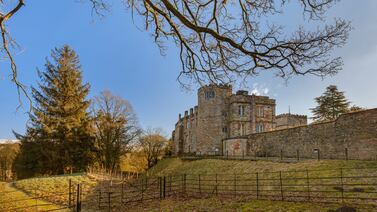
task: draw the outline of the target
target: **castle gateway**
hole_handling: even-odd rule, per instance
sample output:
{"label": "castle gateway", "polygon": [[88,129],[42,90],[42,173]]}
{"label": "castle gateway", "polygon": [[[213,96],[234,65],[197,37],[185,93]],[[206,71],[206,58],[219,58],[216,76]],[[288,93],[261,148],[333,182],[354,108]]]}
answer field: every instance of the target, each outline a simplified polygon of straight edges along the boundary
{"label": "castle gateway", "polygon": [[[172,134],[174,144],[173,148],[176,155],[186,154],[209,155],[221,155],[225,153],[227,144],[223,141],[232,138],[240,137],[256,133],[261,133],[275,130],[276,129],[283,129],[306,125],[307,123],[307,117],[302,115],[284,114],[277,116],[275,114],[275,109],[276,105],[275,100],[265,96],[249,95],[247,91],[242,90],[238,91],[234,94],[230,85],[214,85],[202,86],[198,91],[198,105],[185,112],[183,117],[179,113],[179,119],[175,125],[175,129]],[[236,142],[233,148],[245,149],[245,142],[238,143]]]}

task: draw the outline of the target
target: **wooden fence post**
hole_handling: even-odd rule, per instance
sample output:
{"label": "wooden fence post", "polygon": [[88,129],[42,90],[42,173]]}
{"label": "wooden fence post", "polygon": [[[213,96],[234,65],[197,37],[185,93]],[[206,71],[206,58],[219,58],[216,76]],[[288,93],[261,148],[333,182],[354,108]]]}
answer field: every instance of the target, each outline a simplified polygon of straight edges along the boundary
{"label": "wooden fence post", "polygon": [[297,161],[301,160],[300,159],[299,150],[297,149],[296,151],[297,155],[296,153],[297,157]]}
{"label": "wooden fence post", "polygon": [[34,188],[34,194],[36,202],[36,206],[35,204],[36,208],[36,211],[38,212],[38,202],[37,191],[36,190],[38,189]]}
{"label": "wooden fence post", "polygon": [[169,187],[169,191],[171,194],[172,188],[172,175],[170,175]]}
{"label": "wooden fence post", "polygon": [[160,177],[158,177],[159,187],[159,198],[162,199],[162,178]]}
{"label": "wooden fence post", "polygon": [[98,208],[100,211],[101,205],[101,189],[98,194]]}
{"label": "wooden fence post", "polygon": [[310,188],[309,177],[309,173],[308,169],[306,169],[306,173],[307,185],[308,201],[310,201]]}
{"label": "wooden fence post", "polygon": [[201,197],[201,182],[200,173],[198,176],[198,180],[199,192],[199,193]]}
{"label": "wooden fence post", "polygon": [[341,191],[342,203],[344,203],[344,193],[343,178],[343,170],[344,169],[340,168],[340,172],[341,176],[340,174],[341,182]]}
{"label": "wooden fence post", "polygon": [[72,188],[71,189],[72,184],[72,180],[70,178],[69,181],[69,187],[68,191],[69,189],[68,198],[68,208],[71,208],[71,202]]}
{"label": "wooden fence post", "polygon": [[283,189],[282,176],[282,172],[281,171],[279,172],[280,184],[281,196],[281,200],[284,201]]}
{"label": "wooden fence post", "polygon": [[121,201],[123,204],[124,194],[124,181],[122,181],[121,188]]}
{"label": "wooden fence post", "polygon": [[108,211],[111,212],[111,191],[108,191]]}
{"label": "wooden fence post", "polygon": [[77,184],[77,189],[76,193],[77,191],[76,198],[76,212],[81,212],[81,207],[80,192],[80,184]]}
{"label": "wooden fence post", "polygon": [[258,178],[258,172],[256,172],[256,191],[257,199],[259,199],[259,178],[258,180],[259,176]]}
{"label": "wooden fence post", "polygon": [[283,159],[283,150],[281,148],[280,153],[280,161],[284,160]]}
{"label": "wooden fence post", "polygon": [[186,174],[183,175],[184,179],[184,194],[186,194]]}
{"label": "wooden fence post", "polygon": [[238,175],[234,174],[234,192],[235,198],[237,195],[237,176]]}
{"label": "wooden fence post", "polygon": [[166,178],[164,175],[163,180],[163,197],[165,200],[166,194]]}
{"label": "wooden fence post", "polygon": [[317,158],[319,162],[320,160],[320,149],[318,149],[317,152]]}
{"label": "wooden fence post", "polygon": [[216,186],[215,184],[216,188],[215,186],[216,192],[216,196],[218,196],[218,177],[216,173],[215,177],[216,179],[215,180]]}

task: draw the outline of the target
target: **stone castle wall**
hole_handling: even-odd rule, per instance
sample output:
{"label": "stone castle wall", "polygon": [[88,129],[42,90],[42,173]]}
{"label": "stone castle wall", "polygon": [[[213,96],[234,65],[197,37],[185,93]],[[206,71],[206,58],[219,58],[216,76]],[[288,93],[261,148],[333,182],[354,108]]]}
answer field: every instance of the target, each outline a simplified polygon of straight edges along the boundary
{"label": "stone castle wall", "polygon": [[[241,155],[244,151],[246,155],[255,156],[261,156],[280,157],[281,151],[284,157],[296,157],[298,151],[301,158],[316,158],[317,154],[314,150],[319,149],[321,158],[336,159],[341,159],[345,158],[346,150],[347,149],[348,158],[353,159],[377,159],[377,108],[368,110],[350,113],[341,115],[337,120],[329,122],[298,127],[262,133],[257,133],[246,136],[229,139],[223,141],[224,149],[229,155]],[[245,149],[239,148],[245,146]]]}

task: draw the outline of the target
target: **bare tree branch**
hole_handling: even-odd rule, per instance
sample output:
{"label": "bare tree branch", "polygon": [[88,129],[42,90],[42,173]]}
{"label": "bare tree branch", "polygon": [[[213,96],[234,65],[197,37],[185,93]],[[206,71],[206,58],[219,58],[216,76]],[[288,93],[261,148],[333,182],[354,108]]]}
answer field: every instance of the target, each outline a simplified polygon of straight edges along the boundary
{"label": "bare tree branch", "polygon": [[[240,78],[245,79],[256,75],[265,70],[273,71],[280,77],[289,78],[295,75],[303,75],[310,74],[322,77],[335,74],[342,68],[343,63],[340,57],[331,58],[331,53],[335,48],[343,46],[347,40],[350,29],[350,23],[342,19],[336,19],[334,23],[312,31],[300,27],[293,34],[284,33],[282,25],[269,25],[262,20],[267,17],[281,13],[289,2],[285,0],[241,0],[229,2],[224,0],[127,0],[126,5],[135,13],[144,18],[145,24],[145,29],[152,32],[155,40],[159,47],[163,49],[163,42],[170,39],[174,41],[179,49],[179,55],[182,69],[179,75],[179,82],[181,78],[193,80],[200,83],[228,83]],[[303,14],[308,15],[310,22],[323,24],[326,11],[335,4],[338,0],[297,0],[302,7]]]}
{"label": "bare tree branch", "polygon": [[[13,7],[10,11],[6,13],[1,13],[0,11],[0,27],[2,39],[2,48],[5,52],[6,56],[9,60],[10,64],[10,68],[12,72],[12,82],[14,82],[17,88],[19,101],[19,106],[16,108],[20,108],[22,106],[21,95],[21,94],[25,95],[30,103],[30,110],[31,108],[31,100],[26,90],[26,88],[18,79],[17,73],[18,74],[17,66],[14,59],[9,47],[12,43],[12,39],[10,38],[9,34],[6,29],[5,24],[10,18],[20,10],[23,5],[24,7],[24,0],[18,0],[18,1],[17,5]],[[5,4],[4,1],[0,1],[0,5]]]}

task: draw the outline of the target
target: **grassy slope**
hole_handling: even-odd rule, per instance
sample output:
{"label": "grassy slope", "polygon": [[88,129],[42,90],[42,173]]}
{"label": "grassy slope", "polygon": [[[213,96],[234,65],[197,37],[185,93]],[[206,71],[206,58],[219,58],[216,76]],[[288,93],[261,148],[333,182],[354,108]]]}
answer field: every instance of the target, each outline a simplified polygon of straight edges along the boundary
{"label": "grassy slope", "polygon": [[[330,176],[340,168],[363,168],[372,167],[377,168],[377,161],[354,161],[324,160],[320,161],[314,160],[308,160],[295,163],[282,163],[263,161],[218,160],[214,159],[207,159],[190,161],[186,161],[176,158],[169,158],[161,161],[146,173],[150,176],[177,175],[184,174],[191,174],[195,175],[200,174],[236,174],[244,173],[290,171],[301,170],[325,170],[330,169],[330,171],[310,171],[311,177],[328,175]],[[290,202],[259,200],[252,200],[248,202],[238,202],[234,200],[222,201],[215,198],[209,198],[207,199],[175,200],[170,199],[164,200],[160,202],[156,201],[143,206],[144,210],[157,211],[262,211],[324,211],[335,210],[342,206],[339,204],[325,204],[300,202],[298,203]],[[377,209],[372,206],[359,206],[354,206],[361,211],[374,211]],[[347,171],[351,174],[355,174],[357,171]],[[140,210],[140,208],[135,208],[134,211]],[[284,175],[290,176],[290,172]],[[373,175],[377,173],[369,173]],[[336,171],[331,171],[332,168]]]}
{"label": "grassy slope", "polygon": [[155,175],[160,176],[165,175],[184,174],[236,174],[262,172],[268,172],[289,171],[310,169],[308,170],[327,169],[352,168],[373,167],[377,168],[377,161],[356,161],[352,160],[348,161],[334,160],[324,160],[320,161],[314,160],[307,160],[296,163],[282,163],[263,161],[252,161],[230,160],[207,159],[190,161],[183,161],[177,158],[169,158],[158,162],[159,163],[148,171],[148,175],[152,176]]}
{"label": "grassy slope", "polygon": [[[50,210],[59,208],[59,206],[53,204],[45,201],[30,199],[33,197],[28,195],[23,192],[16,189],[9,184],[7,183],[0,182],[0,211],[36,211],[36,207],[32,207],[37,204],[39,205],[46,204],[46,206],[38,206],[38,211]],[[27,207],[22,209],[21,208],[21,207]],[[22,200],[23,201],[18,201],[18,200]],[[20,208],[20,209],[16,209],[16,208]]]}
{"label": "grassy slope", "polygon": [[[167,199],[160,201],[151,201],[135,207],[129,208],[127,210],[132,212],[145,211],[155,212],[160,211],[174,211],[178,212],[182,211],[216,211],[223,212],[234,211],[241,212],[239,211],[252,212],[334,212],[343,206],[336,204],[311,203],[297,202],[283,202],[279,201],[257,200],[252,200],[245,203],[234,200],[223,200],[216,198],[207,198],[203,199],[191,199],[187,200],[177,199]],[[371,212],[376,210],[369,206],[360,206],[354,207],[359,211]]]}
{"label": "grassy slope", "polygon": [[[33,178],[21,180],[15,182],[12,187],[8,184],[4,183],[0,184],[0,193],[3,192],[13,191],[8,193],[1,193],[4,195],[0,195],[0,202],[4,201],[8,202],[1,204],[0,209],[35,205],[36,201],[29,198],[38,197],[38,204],[49,204],[54,203],[55,205],[48,206],[44,207],[38,207],[38,209],[52,209],[63,206],[63,205],[67,205],[68,201],[69,185],[69,179],[71,179],[72,185],[72,192],[74,197],[75,188],[78,183],[84,184],[86,188],[94,187],[97,184],[84,175],[78,174],[79,175],[65,176],[57,176],[49,177]],[[26,199],[26,200],[15,202],[11,201],[17,199]],[[49,202],[40,201],[42,200],[49,201]],[[33,207],[32,211],[36,211]]]}

